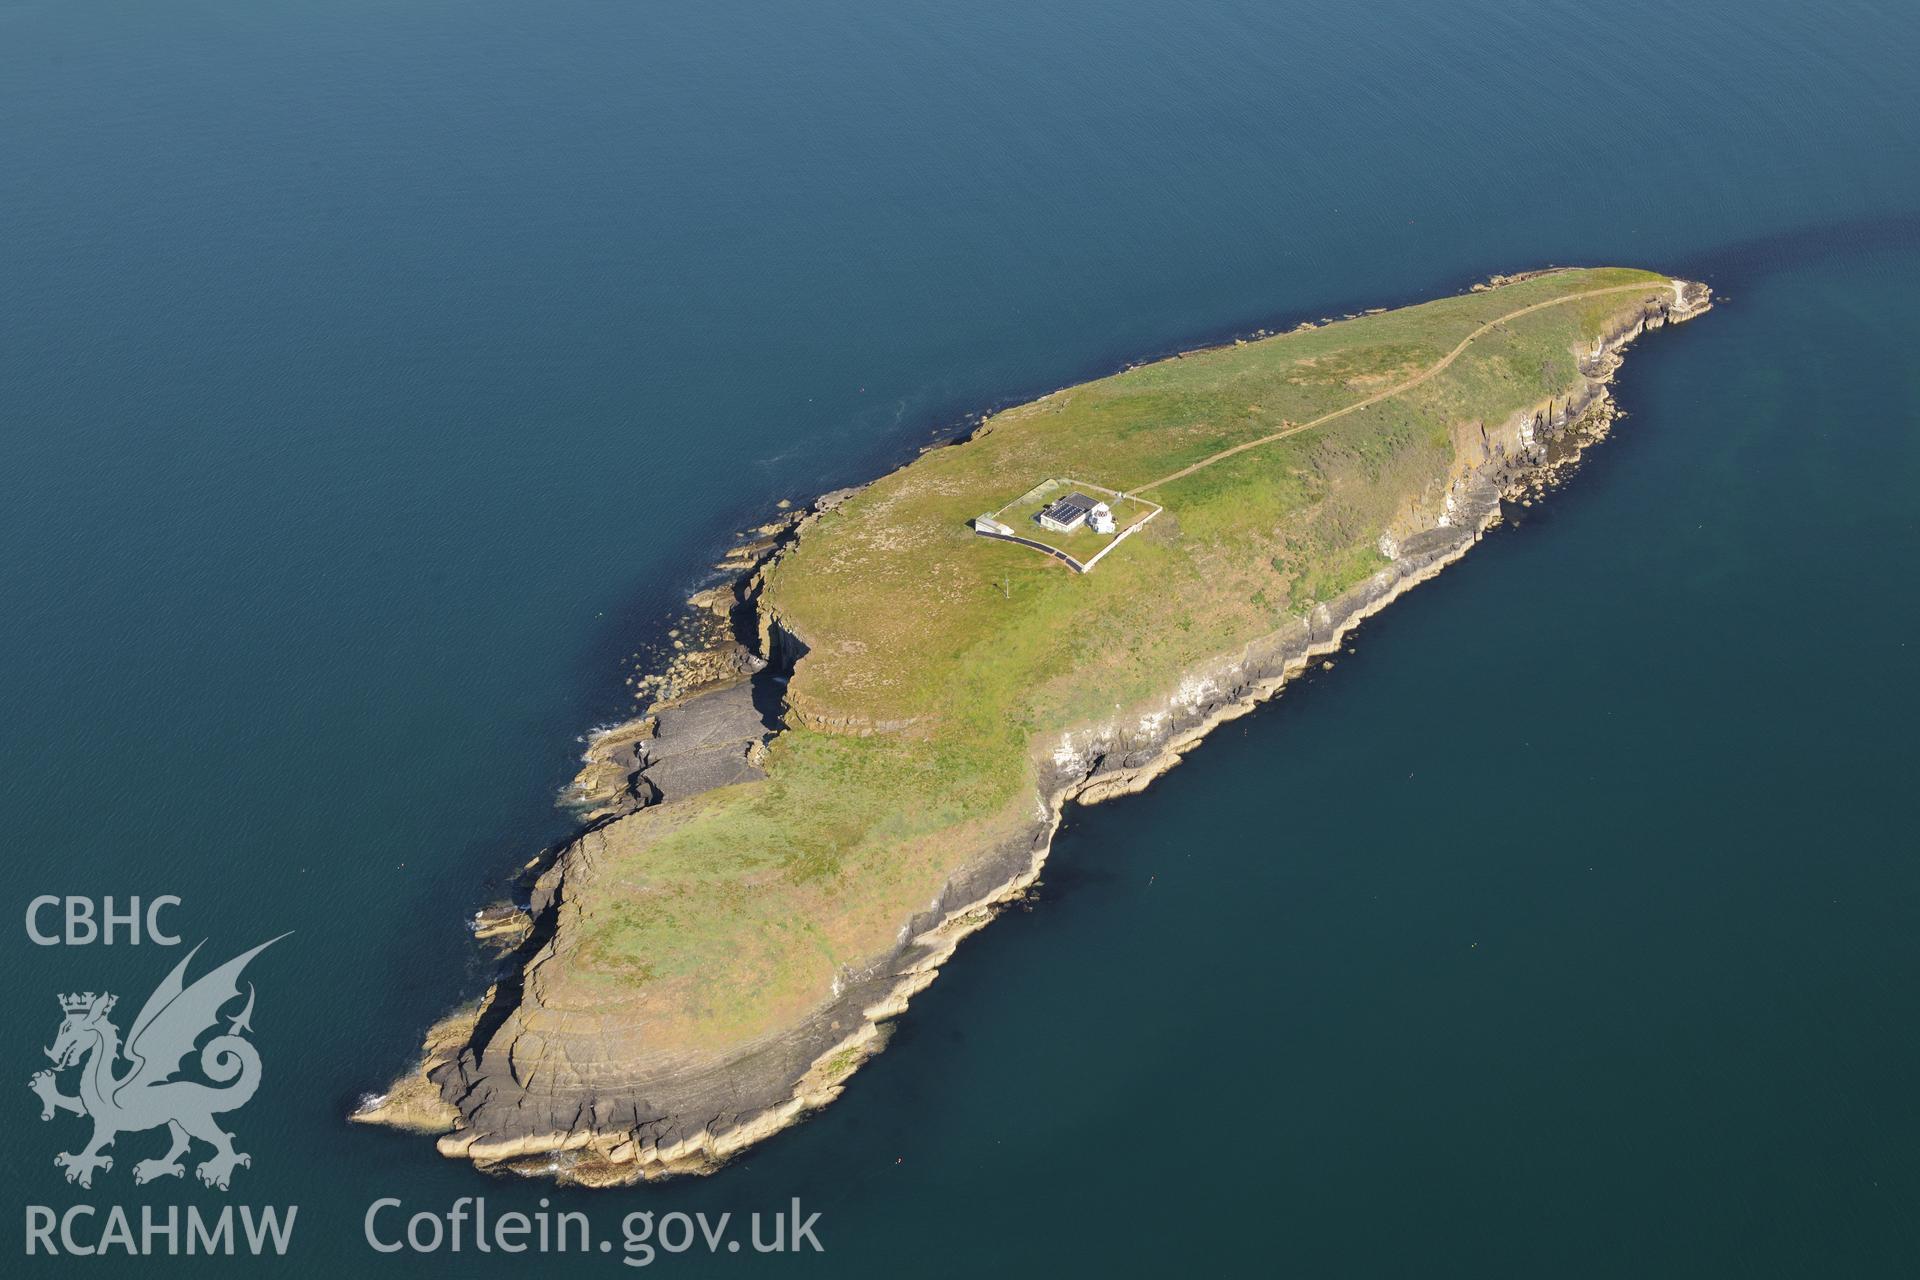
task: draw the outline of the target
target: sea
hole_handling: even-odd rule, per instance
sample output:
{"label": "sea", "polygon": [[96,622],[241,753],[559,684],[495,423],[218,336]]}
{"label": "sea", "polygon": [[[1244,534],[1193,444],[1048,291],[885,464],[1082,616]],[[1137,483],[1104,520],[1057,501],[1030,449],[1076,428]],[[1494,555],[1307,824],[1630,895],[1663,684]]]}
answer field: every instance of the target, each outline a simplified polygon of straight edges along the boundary
{"label": "sea", "polygon": [[[1920,643],[1920,9],[1906,0],[1303,2],[1296,0],[708,0],[0,0],[0,835],[11,885],[0,923],[0,1252],[21,1275],[1195,1275],[1303,1277],[1905,1276],[1920,1268],[1920,849],[1913,814]],[[348,1112],[408,1065],[426,1025],[491,980],[465,922],[573,822],[555,803],[592,727],[621,719],[716,558],[778,506],[879,475],[993,409],[1154,356],[1304,320],[1408,303],[1549,263],[1640,265],[1710,282],[1716,310],[1637,345],[1616,388],[1625,417],[1567,483],[1353,636],[1345,650],[1136,797],[1069,814],[1036,897],[967,942],[837,1103],[709,1178],[594,1192],[481,1174],[418,1137],[348,1125]],[[197,942],[195,975],[273,937],[242,978],[263,1083],[224,1123],[250,1158],[225,1192],[186,1177],[134,1183],[165,1132],[124,1133],[87,1190],[54,1164],[88,1129],[29,1093],[72,993],[116,993],[121,1028]],[[293,1211],[285,1252],[204,1255],[147,1222]],[[500,1248],[510,1215],[580,1215],[564,1251]]]}

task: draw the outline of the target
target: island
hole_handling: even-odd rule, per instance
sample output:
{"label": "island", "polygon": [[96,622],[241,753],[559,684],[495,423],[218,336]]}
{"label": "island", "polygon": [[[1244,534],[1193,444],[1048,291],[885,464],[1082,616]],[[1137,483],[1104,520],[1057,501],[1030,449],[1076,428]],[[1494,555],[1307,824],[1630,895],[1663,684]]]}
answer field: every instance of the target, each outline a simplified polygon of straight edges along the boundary
{"label": "island", "polygon": [[1638,269],[1556,269],[1498,278],[1455,297],[1316,323],[1146,363],[986,416],[970,434],[860,488],[838,492],[771,522],[726,561],[735,579],[696,598],[713,634],[682,657],[643,717],[595,738],[573,795],[586,820],[577,838],[531,863],[522,900],[483,914],[476,927],[509,949],[494,987],[429,1031],[420,1064],[353,1117],[437,1134],[441,1152],[491,1168],[601,1185],[708,1170],[833,1100],[964,939],[1036,884],[1066,802],[1093,803],[1141,789],[1219,724],[1269,697],[1358,623],[1468,551],[1511,501],[1529,501],[1614,419],[1608,388],[1625,346],[1645,331],[1702,314],[1712,303],[1706,286]]}

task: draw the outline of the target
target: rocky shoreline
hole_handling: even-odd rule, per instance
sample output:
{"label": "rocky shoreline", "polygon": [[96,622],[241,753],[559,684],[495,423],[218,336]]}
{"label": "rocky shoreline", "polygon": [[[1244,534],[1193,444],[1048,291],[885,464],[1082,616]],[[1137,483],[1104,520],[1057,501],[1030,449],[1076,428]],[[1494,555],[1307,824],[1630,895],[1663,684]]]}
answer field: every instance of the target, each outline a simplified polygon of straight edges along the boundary
{"label": "rocky shoreline", "polygon": [[716,1061],[684,1055],[641,1062],[566,1062],[564,1072],[516,1059],[514,1038],[497,1032],[538,983],[540,966],[553,958],[570,892],[593,879],[603,828],[627,813],[761,775],[759,754],[790,711],[781,691],[797,645],[758,600],[764,566],[851,491],[843,491],[761,529],[728,563],[743,576],[693,602],[723,621],[720,638],[687,657],[681,696],[658,703],[646,717],[595,736],[570,795],[589,823],[573,843],[533,863],[525,910],[482,913],[475,932],[494,934],[514,948],[502,969],[507,976],[476,1005],[435,1026],[419,1067],[352,1118],[440,1134],[440,1152],[482,1166],[598,1186],[709,1170],[837,1097],[861,1062],[884,1046],[887,1025],[934,977],[960,942],[1037,881],[1066,802],[1094,803],[1143,789],[1218,725],[1251,711],[1373,614],[1464,555],[1500,519],[1503,501],[1530,501],[1606,430],[1614,414],[1608,390],[1624,348],[1647,329],[1694,318],[1712,306],[1705,285],[1675,283],[1675,295],[1594,344],[1576,386],[1461,443],[1449,485],[1432,508],[1413,511],[1381,540],[1389,566],[1288,626],[1187,673],[1178,687],[1107,722],[1064,731],[1037,748],[1043,808],[1019,836],[982,852],[949,879],[938,900],[907,923],[895,950],[844,976],[832,1000],[790,1028]]}

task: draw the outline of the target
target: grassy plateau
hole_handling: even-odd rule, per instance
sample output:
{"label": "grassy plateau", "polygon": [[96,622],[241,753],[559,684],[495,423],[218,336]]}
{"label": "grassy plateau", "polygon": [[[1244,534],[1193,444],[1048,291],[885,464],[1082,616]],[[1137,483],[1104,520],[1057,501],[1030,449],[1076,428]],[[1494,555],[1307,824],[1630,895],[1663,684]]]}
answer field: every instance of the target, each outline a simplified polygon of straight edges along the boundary
{"label": "grassy plateau", "polygon": [[[828,1000],[842,971],[886,953],[957,867],[1030,826],[1042,809],[1038,766],[1064,730],[1112,718],[1170,693],[1187,670],[1246,645],[1388,565],[1381,538],[1433,513],[1450,482],[1477,459],[1478,432],[1575,388],[1592,341],[1672,291],[1667,277],[1628,269],[1555,271],[1444,300],[1156,361],[994,414],[968,442],[929,452],[813,522],[767,572],[761,608],[808,647],[788,685],[789,726],[770,746],[767,778],[629,816],[608,827],[570,930],[563,981],[579,1009],[611,999],[659,1045],[718,1055],[781,1027]],[[1030,549],[973,535],[968,518],[1000,508],[1048,477],[1071,477],[1149,498],[1166,510],[1084,576]],[[1265,442],[1189,471],[1196,464],[1251,441]]]}

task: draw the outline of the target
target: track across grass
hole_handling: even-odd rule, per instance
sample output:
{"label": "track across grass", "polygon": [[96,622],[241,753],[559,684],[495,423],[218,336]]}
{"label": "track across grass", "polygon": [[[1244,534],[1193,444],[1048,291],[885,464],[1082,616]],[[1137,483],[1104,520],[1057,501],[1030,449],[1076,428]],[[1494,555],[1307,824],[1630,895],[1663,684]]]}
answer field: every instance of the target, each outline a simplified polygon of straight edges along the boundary
{"label": "track across grass", "polygon": [[1186,467],[1134,488],[1129,492],[1139,494],[1185,477],[1232,456],[1302,433],[1387,400],[1414,388],[1445,370],[1479,338],[1491,330],[1529,313],[1583,299],[1614,293],[1646,291],[1644,282],[1581,292],[1532,304],[1489,321],[1474,330],[1439,361],[1407,381],[1314,419],[1220,451]]}

